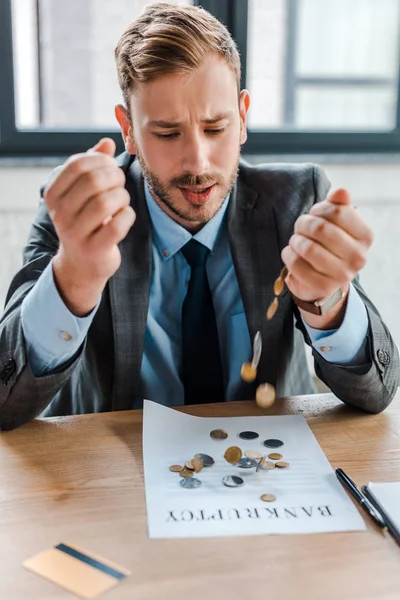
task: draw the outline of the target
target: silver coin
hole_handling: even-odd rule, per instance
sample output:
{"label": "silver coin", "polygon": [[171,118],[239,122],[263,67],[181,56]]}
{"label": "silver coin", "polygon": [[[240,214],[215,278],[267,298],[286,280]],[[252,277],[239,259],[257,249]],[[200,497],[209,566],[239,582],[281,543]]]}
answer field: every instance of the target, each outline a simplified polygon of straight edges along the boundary
{"label": "silver coin", "polygon": [[246,457],[243,458],[238,461],[237,465],[238,467],[247,469],[256,467],[258,465],[258,461],[253,459],[250,459]]}
{"label": "silver coin", "polygon": [[251,431],[244,431],[240,433],[239,432],[239,437],[244,440],[251,440],[255,439],[259,437],[259,434],[255,432]]}
{"label": "silver coin", "polygon": [[275,439],[268,439],[263,442],[263,444],[264,446],[270,448],[277,448],[283,446],[284,444],[281,440]]}
{"label": "silver coin", "polygon": [[192,489],[197,488],[201,486],[201,482],[199,479],[195,478],[183,478],[180,480],[180,484],[183,488],[188,489]]}
{"label": "silver coin", "polygon": [[223,484],[228,487],[238,487],[244,484],[244,480],[240,477],[234,475],[232,476],[225,476],[222,480]]}
{"label": "silver coin", "polygon": [[201,460],[202,460],[204,467],[209,467],[213,465],[215,461],[214,460],[212,457],[206,454],[198,453],[199,454],[195,454],[195,457],[200,459]]}

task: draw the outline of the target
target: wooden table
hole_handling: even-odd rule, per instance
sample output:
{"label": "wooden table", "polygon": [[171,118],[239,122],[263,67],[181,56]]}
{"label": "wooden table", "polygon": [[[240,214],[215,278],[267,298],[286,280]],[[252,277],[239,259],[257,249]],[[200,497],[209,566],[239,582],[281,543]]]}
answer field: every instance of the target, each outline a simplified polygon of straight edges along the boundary
{"label": "wooden table", "polygon": [[[368,531],[348,533],[169,540],[149,540],[147,533],[141,442],[142,411],[123,412],[37,420],[15,431],[0,433],[0,599],[5,600],[58,600],[72,598],[69,593],[25,570],[20,564],[27,558],[58,543],[68,541],[99,554],[132,570],[133,575],[103,597],[111,599],[146,600],[215,599],[282,600],[379,599],[400,599],[400,549],[390,537],[386,537],[368,520]],[[239,416],[265,414],[303,414],[333,467],[340,466],[360,485],[372,481],[400,480],[400,392],[384,414],[368,415],[349,409],[330,394],[281,399],[271,410],[262,412],[252,401],[189,407],[181,410],[199,416]]]}

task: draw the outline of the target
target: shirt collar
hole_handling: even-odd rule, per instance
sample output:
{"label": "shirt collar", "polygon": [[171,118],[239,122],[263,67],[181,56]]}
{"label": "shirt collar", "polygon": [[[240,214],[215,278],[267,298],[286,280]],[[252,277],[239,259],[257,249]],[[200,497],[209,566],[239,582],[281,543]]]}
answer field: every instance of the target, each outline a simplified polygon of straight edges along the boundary
{"label": "shirt collar", "polygon": [[145,179],[144,184],[145,197],[153,227],[153,240],[161,258],[165,261],[169,259],[177,253],[192,237],[212,251],[222,225],[229,201],[230,194],[227,196],[219,210],[209,222],[198,232],[194,236],[166,214],[154,199],[151,193],[146,180]]}

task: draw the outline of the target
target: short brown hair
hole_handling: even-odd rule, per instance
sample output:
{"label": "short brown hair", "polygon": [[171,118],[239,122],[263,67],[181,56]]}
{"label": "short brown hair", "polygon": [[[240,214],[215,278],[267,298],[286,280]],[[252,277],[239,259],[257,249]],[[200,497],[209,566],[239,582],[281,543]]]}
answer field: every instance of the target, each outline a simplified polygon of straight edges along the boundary
{"label": "short brown hair", "polygon": [[225,26],[208,12],[200,7],[157,2],[146,6],[143,13],[129,25],[122,35],[115,49],[115,57],[119,83],[128,112],[130,113],[129,95],[136,82],[149,82],[161,75],[172,73],[184,73],[199,67],[208,54],[216,53],[223,57],[236,76],[238,91],[240,93],[240,59],[236,44]]}

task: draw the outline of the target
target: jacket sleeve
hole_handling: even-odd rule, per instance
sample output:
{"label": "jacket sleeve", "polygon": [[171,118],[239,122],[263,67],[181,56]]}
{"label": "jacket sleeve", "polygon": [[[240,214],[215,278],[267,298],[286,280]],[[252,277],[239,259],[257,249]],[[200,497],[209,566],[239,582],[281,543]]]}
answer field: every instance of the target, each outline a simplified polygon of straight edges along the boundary
{"label": "jacket sleeve", "polygon": [[57,251],[59,242],[43,200],[41,199],[37,215],[31,228],[27,243],[23,252],[23,266],[13,279],[7,295],[4,313],[0,322],[0,429],[12,429],[26,423],[40,414],[66,382],[76,367],[83,350],[84,344],[72,358],[50,374],[36,378],[32,373],[27,359],[26,344],[21,323],[21,306],[24,299],[35,284]]}
{"label": "jacket sleeve", "polygon": [[[387,407],[393,398],[398,388],[400,377],[400,367],[398,350],[387,327],[383,321],[377,309],[370,300],[363,289],[357,276],[353,281],[354,287],[366,307],[368,322],[367,342],[368,360],[364,365],[353,366],[342,364],[336,364],[326,361],[320,353],[313,349],[314,362],[316,374],[332,391],[339,398],[346,404],[359,408],[371,413],[379,413]],[[319,202],[325,199],[329,187],[329,183],[322,169],[315,167],[314,176],[315,202]],[[312,345],[297,308],[295,308],[297,326],[302,332],[307,344]]]}

